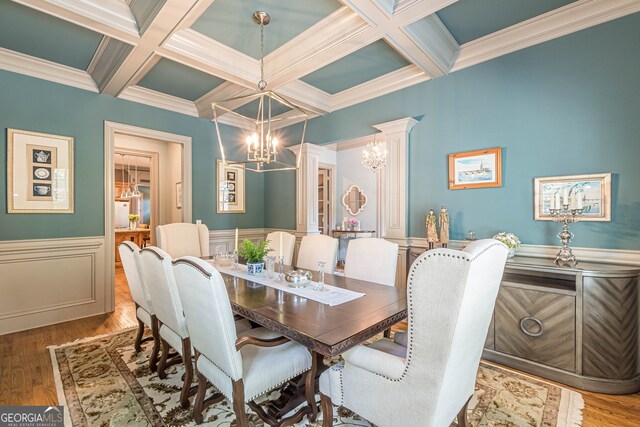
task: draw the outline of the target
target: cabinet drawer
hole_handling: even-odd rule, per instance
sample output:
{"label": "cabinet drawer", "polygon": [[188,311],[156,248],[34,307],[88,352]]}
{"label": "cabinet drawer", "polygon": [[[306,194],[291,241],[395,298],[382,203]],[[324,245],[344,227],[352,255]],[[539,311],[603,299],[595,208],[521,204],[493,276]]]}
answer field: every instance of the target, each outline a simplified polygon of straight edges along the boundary
{"label": "cabinet drawer", "polygon": [[502,286],[497,299],[494,319],[495,323],[495,350],[504,353],[520,357],[569,371],[575,371],[575,297],[542,291],[526,290]]}

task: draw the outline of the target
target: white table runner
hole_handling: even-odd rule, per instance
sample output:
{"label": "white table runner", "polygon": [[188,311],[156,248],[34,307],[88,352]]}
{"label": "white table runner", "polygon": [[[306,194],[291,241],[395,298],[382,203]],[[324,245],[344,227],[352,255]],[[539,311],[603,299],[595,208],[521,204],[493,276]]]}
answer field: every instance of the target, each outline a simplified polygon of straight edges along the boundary
{"label": "white table runner", "polygon": [[364,293],[357,292],[325,284],[327,291],[318,291],[314,289],[319,283],[311,281],[307,283],[305,287],[296,288],[287,286],[287,282],[278,282],[276,278],[272,279],[268,279],[265,272],[259,275],[249,275],[246,265],[239,265],[239,269],[234,271],[232,267],[221,267],[217,265],[211,260],[207,261],[221,272],[226,274],[260,284],[289,293],[313,300],[320,303],[331,306],[339,305],[356,299],[365,295]]}

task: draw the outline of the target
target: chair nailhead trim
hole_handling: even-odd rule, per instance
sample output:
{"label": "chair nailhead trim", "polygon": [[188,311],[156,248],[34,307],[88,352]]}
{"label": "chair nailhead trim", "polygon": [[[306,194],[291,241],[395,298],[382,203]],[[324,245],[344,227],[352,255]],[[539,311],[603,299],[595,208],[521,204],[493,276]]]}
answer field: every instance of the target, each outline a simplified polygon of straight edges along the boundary
{"label": "chair nailhead trim", "polygon": [[[410,279],[408,286],[409,311],[413,311],[413,297],[412,293],[413,287],[413,280],[416,268],[427,258],[434,256],[449,256],[451,254],[433,251],[425,252],[416,260],[411,268],[410,275]],[[399,379],[392,378],[376,373],[374,374],[391,381],[398,382],[403,380],[411,364],[412,358],[412,347],[413,345],[412,340],[408,341],[409,346],[407,349],[407,358],[405,368]],[[467,262],[473,261],[490,249],[495,246],[503,246],[505,245],[497,241],[487,247],[473,258],[470,258],[466,256],[457,256],[461,259]],[[409,331],[411,336],[413,336],[414,329],[411,320],[411,316],[409,316]],[[341,379],[341,387],[342,385],[342,377]]]}

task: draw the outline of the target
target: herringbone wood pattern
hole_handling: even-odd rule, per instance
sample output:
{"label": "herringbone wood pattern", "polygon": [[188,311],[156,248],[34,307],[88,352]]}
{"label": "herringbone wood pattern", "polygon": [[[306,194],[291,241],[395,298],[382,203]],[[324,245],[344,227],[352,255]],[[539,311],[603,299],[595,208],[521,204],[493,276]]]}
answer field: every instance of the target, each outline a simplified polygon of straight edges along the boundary
{"label": "herringbone wood pattern", "polygon": [[[499,351],[570,371],[575,371],[575,298],[571,296],[513,288],[502,285],[498,296],[495,312],[495,349]],[[520,323],[522,318],[532,316],[542,322],[543,328],[542,332],[539,336],[533,337],[528,335],[521,330]],[[541,330],[535,323],[528,321],[524,325],[531,333],[537,333]]]}
{"label": "herringbone wood pattern", "polygon": [[583,359],[583,371],[585,375],[591,376],[623,379],[632,377],[640,372],[640,360],[638,354],[640,348],[637,315],[640,309],[640,292],[637,278],[604,278],[584,277],[584,300]]}

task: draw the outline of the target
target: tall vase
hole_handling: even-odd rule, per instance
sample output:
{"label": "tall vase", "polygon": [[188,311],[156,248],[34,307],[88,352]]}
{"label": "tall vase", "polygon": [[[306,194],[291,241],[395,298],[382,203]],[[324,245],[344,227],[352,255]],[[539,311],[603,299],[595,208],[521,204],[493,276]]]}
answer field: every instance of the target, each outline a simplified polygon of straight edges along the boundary
{"label": "tall vase", "polygon": [[131,230],[135,230],[136,228],[136,223],[134,222],[130,222],[129,225],[129,229]]}

